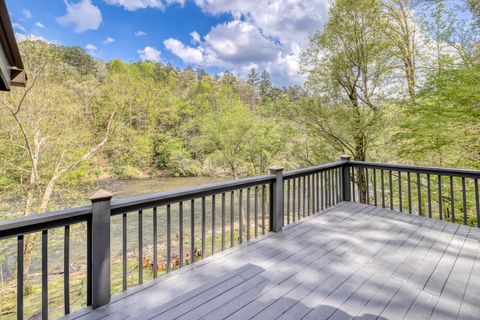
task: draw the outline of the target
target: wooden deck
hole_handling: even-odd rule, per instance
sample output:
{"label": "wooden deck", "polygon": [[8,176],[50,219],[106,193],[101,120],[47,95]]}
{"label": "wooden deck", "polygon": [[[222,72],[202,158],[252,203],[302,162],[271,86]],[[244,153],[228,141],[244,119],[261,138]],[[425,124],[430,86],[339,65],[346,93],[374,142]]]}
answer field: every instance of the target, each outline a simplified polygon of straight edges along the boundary
{"label": "wooden deck", "polygon": [[93,311],[89,310],[67,316],[68,318],[95,319],[245,319],[480,319],[480,229],[463,226],[354,203],[342,203],[335,207],[286,227],[282,232],[254,240],[206,259],[200,263],[176,271],[156,281],[127,291],[113,298],[109,305]]}

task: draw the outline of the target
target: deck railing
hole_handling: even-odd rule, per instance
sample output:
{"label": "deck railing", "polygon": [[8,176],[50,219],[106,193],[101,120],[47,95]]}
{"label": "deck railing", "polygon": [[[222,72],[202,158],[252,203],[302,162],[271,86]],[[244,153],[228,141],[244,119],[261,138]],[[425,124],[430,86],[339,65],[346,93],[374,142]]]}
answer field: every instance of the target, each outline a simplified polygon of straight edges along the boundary
{"label": "deck railing", "polygon": [[480,171],[459,169],[391,164],[384,164],[368,162],[350,161],[349,163],[352,180],[352,187],[351,200],[417,215],[449,221],[455,223],[479,227],[480,221],[480,210],[479,187]]}
{"label": "deck railing", "polygon": [[[285,226],[343,201],[355,201],[445,220],[478,226],[480,216],[478,182],[480,171],[384,164],[353,161],[343,156],[340,161],[314,167],[283,172],[282,167],[272,167],[269,175],[252,177],[200,186],[121,199],[112,199],[112,194],[101,190],[91,197],[92,205],[0,222],[0,240],[17,237],[16,298],[17,320],[24,317],[24,267],[25,239],[32,234],[41,234],[41,314],[43,319],[48,319],[49,306],[48,285],[48,235],[54,230],[63,229],[63,314],[70,314],[70,249],[71,227],[77,224],[85,224],[87,285],[85,305],[95,308],[108,304],[117,274],[111,274],[113,265],[111,253],[115,246],[114,239],[119,239],[121,249],[120,273],[121,290],[125,290],[131,285],[139,284],[194,262],[262,235],[269,231],[278,232]],[[432,184],[432,176],[436,179],[436,189]],[[131,240],[135,241],[133,254],[131,248]],[[455,202],[460,195],[460,206]],[[461,214],[455,214],[461,206]],[[445,181],[450,183],[445,189]],[[151,273],[147,277],[145,269]],[[134,271],[135,277],[130,277]]]}

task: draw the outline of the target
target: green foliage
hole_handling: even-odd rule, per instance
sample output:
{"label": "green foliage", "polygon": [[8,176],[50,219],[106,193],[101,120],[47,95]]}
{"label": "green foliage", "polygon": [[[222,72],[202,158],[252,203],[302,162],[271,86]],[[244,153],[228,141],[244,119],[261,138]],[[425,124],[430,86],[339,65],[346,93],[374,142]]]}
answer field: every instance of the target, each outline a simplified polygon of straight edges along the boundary
{"label": "green foliage", "polygon": [[480,81],[480,65],[472,68],[466,68],[446,70],[431,77],[414,103],[409,104],[402,114],[402,118],[399,131],[395,137],[401,147],[398,153],[402,159],[409,159],[424,163],[436,163],[442,165],[451,165],[478,168],[480,157],[480,144],[478,137],[480,130],[480,90],[478,85]]}

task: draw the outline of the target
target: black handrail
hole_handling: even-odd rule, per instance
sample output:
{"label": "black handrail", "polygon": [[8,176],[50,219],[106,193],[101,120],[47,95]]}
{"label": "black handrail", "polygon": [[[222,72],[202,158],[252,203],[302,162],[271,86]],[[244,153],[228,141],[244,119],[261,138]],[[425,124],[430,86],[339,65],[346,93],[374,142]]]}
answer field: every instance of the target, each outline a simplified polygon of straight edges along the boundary
{"label": "black handrail", "polygon": [[370,162],[356,161],[351,160],[349,163],[354,166],[359,167],[374,169],[379,169],[397,171],[409,172],[414,173],[442,175],[447,176],[465,177],[472,178],[480,178],[480,170],[459,169],[455,168],[436,167],[428,166],[418,166],[399,164],[391,164]]}
{"label": "black handrail", "polygon": [[[111,217],[121,216],[122,254],[122,274],[123,290],[128,289],[127,272],[129,254],[127,244],[129,219],[135,218],[138,228],[137,234],[138,254],[137,258],[138,283],[142,283],[144,278],[143,267],[151,265],[153,279],[159,276],[160,272],[169,272],[215,253],[264,234],[269,231],[281,231],[282,227],[344,201],[355,201],[402,211],[408,208],[408,213],[421,215],[470,225],[472,216],[480,221],[480,203],[478,181],[480,177],[480,171],[472,170],[353,161],[343,156],[341,161],[284,172],[281,167],[272,168],[270,174],[227,181],[163,192],[112,200],[108,192],[98,192],[91,199],[91,205],[34,215],[0,222],[0,239],[17,237],[17,318],[21,319],[23,315],[23,276],[25,235],[41,231],[42,247],[42,317],[48,316],[48,262],[47,258],[48,230],[55,228],[64,228],[64,287],[65,315],[70,312],[69,253],[71,224],[86,223],[87,257],[87,304],[95,308],[105,304],[110,300],[110,247]],[[152,219],[153,245],[153,262],[144,256],[144,222],[146,218]],[[165,232],[167,257],[163,261],[158,259],[158,232]],[[159,210],[165,208],[165,226],[158,224]],[[172,228],[178,224],[177,237],[172,236]],[[143,213],[148,210],[152,210],[152,218]],[[473,208],[466,205],[474,200]],[[183,248],[188,241],[189,248]]]}

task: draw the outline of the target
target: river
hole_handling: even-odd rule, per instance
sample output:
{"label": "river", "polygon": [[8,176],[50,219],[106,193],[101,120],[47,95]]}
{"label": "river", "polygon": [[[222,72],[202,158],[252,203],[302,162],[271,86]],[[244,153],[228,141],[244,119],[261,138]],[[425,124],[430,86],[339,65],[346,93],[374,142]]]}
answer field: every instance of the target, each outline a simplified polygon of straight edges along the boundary
{"label": "river", "polygon": [[[80,185],[75,192],[58,192],[52,199],[50,207],[56,209],[72,207],[88,204],[90,195],[96,190],[101,188],[112,192],[115,198],[122,198],[132,196],[177,189],[222,181],[227,178],[211,177],[166,177],[168,178],[105,180],[93,185]],[[15,264],[16,254],[16,238],[0,240],[0,274],[7,279],[13,272],[12,268]],[[61,267],[62,259],[56,259],[63,257],[63,229],[56,229],[49,233],[49,269],[55,270]],[[85,230],[82,224],[72,230],[71,238],[71,255],[72,263],[84,260]],[[112,252],[113,256],[120,255],[121,225],[120,217],[113,217],[112,222]],[[137,244],[133,235],[136,231],[137,225],[136,214],[129,214],[128,232],[131,236],[128,242],[129,251],[135,251]],[[144,215],[144,232],[151,230],[151,210],[145,210]],[[15,200],[5,206],[9,212],[19,212],[21,204]],[[40,267],[40,257],[36,256],[32,265],[32,272],[38,272]],[[164,225],[165,216],[159,210],[159,225]],[[175,206],[172,210],[172,223],[179,221],[173,217],[179,211]],[[151,239],[146,235],[146,242]],[[161,234],[158,240],[163,240]],[[74,248],[82,248],[77,250]]]}

